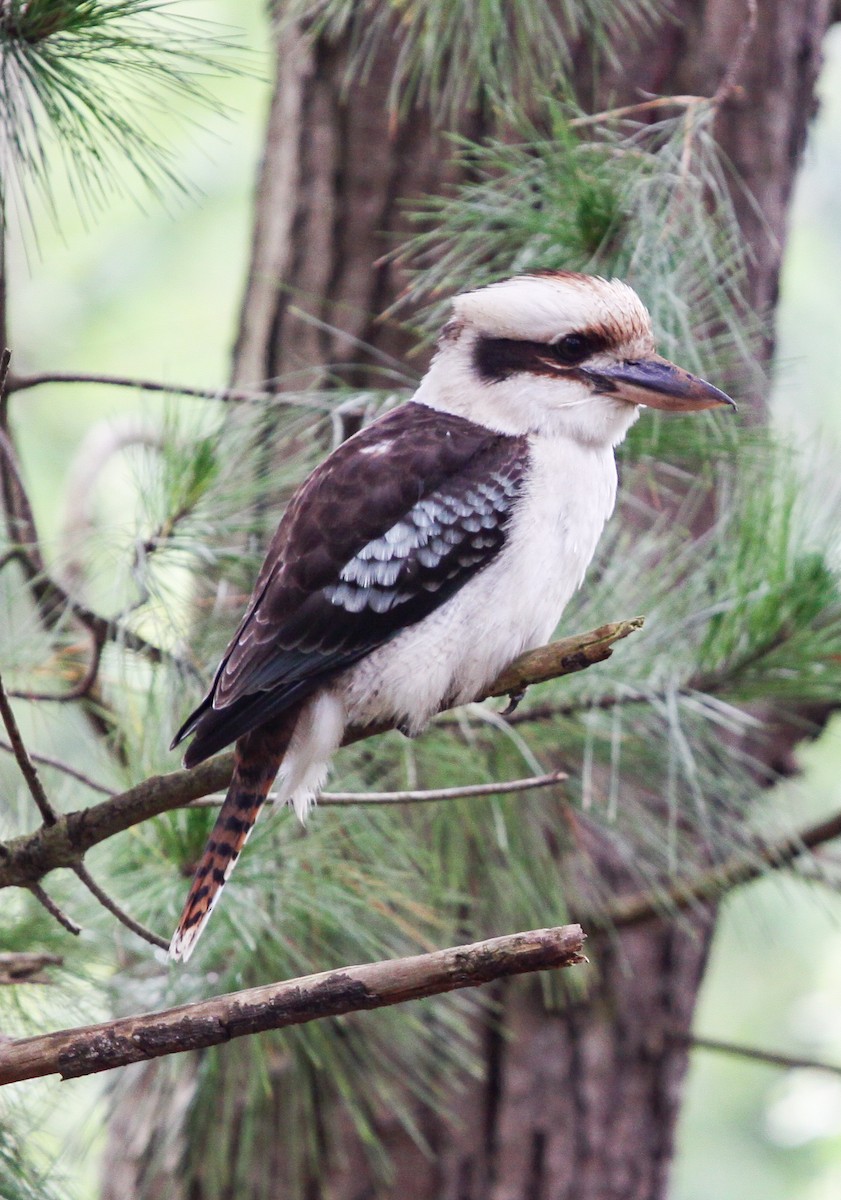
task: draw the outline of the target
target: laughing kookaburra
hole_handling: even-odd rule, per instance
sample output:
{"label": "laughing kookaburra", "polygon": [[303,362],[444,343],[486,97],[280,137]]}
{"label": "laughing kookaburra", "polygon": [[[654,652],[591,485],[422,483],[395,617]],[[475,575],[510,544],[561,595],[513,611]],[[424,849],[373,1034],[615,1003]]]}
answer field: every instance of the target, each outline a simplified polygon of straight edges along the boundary
{"label": "laughing kookaburra", "polygon": [[553,271],[506,280],[457,297],[431,365],[412,399],[376,420],[336,449],[296,491],[273,539],[247,610],[217,670],[210,692],[178,732],[173,745],[193,734],[184,763],[190,768],[235,741],[235,769],[230,787],[196,873],[169,952],[174,959],[188,959],[278,773],[280,795],[304,818],[348,725],[388,724],[414,736],[441,708],[472,701],[518,654],[548,641],[567,602],[580,584],[614,504],[617,482],[614,451],[644,406],[685,412],[732,404],[727,395],[655,354],[650,317],[634,291],[623,282]]}

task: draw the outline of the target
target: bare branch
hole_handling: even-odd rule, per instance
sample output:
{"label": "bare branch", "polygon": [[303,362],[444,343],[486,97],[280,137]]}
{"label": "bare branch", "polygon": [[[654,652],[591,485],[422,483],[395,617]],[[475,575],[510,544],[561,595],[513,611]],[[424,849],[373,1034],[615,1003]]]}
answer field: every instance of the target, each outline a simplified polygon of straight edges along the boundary
{"label": "bare branch", "polygon": [[146,941],[163,949],[168,949],[169,941],[157,935],[138,922],[128,914],[97,884],[83,864],[74,867],[74,872],[80,880],[102,906],[114,915],[120,923]]}
{"label": "bare branch", "polygon": [[5,396],[10,389],[9,384],[9,369],[11,358],[11,350],[5,346],[0,355],[0,395]]}
{"label": "bare branch", "polygon": [[92,652],[89,662],[80,680],[65,692],[40,692],[23,689],[9,690],[8,695],[13,698],[21,699],[30,702],[53,702],[64,703],[87,698],[98,681],[99,669],[101,662],[103,647],[102,641],[96,637],[92,637]]}
{"label": "bare branch", "polygon": [[0,1047],[0,1085],[53,1074],[74,1078],[135,1062],[227,1042],[233,1038],[352,1012],[365,1011],[473,986],[508,976],[583,963],[583,934],[580,926],[572,925],[520,933],[415,956],[344,968],[242,991],[148,1015],[137,1016],[15,1041]]}
{"label": "bare branch", "polygon": [[58,820],[57,814],[47,796],[34,765],[27,751],[1,679],[0,680],[0,715],[7,731],[14,756],[32,797],[40,812],[44,825],[54,825]]}
{"label": "bare branch", "polygon": [[28,577],[43,571],[44,567],[33,510],[22,478],[15,448],[9,430],[0,424],[0,459],[3,465],[0,475],[3,506],[9,540],[20,552],[17,556],[27,572]]}
{"label": "bare branch", "polygon": [[[41,754],[29,751],[29,756],[32,761],[55,769],[78,781],[92,790],[111,797],[116,794],[113,788],[106,787],[85,774],[60,760]],[[8,743],[0,739],[0,751],[13,753],[13,747]]]}
{"label": "bare branch", "polygon": [[[565,772],[557,771],[545,775],[513,780],[437,789],[378,792],[323,792],[318,797],[318,806],[395,805],[453,800],[464,798],[510,794],[549,787],[568,778]],[[190,802],[190,807],[201,808],[219,807],[224,797],[220,795],[206,797]],[[271,793],[266,797],[270,801],[277,798]]]}
{"label": "bare branch", "polygon": [[772,842],[758,842],[750,852],[734,854],[723,862],[691,879],[681,880],[661,889],[644,891],[615,901],[598,913],[588,914],[585,922],[607,928],[631,926],[668,915],[672,911],[718,900],[731,889],[760,877],[768,870],[788,867],[804,852],[841,836],[841,811],[830,817]]}
{"label": "bare branch", "polygon": [[40,884],[34,883],[29,885],[29,889],[33,895],[52,917],[69,932],[76,936],[81,933],[81,927],[66,914],[49,896]]}
{"label": "bare branch", "polygon": [[[41,814],[45,827],[55,826],[58,816],[47,796],[34,765],[27,751],[0,679],[0,713],[9,735],[12,750],[32,796]],[[168,947],[168,942],[150,931],[123,911],[94,880],[82,863],[77,863],[73,868],[75,874],[101,904],[123,924],[139,936],[157,946],[164,948]],[[37,884],[32,887],[33,892],[44,906],[71,932],[80,933],[80,928],[61,911]]]}
{"label": "bare branch", "polygon": [[669,95],[650,98],[643,101],[573,118],[569,122],[570,128],[581,128],[594,125],[600,125],[609,121],[621,119],[664,108],[691,108],[696,105],[709,103],[709,97],[689,94],[687,95]]}
{"label": "bare branch", "polygon": [[42,972],[44,968],[50,966],[61,966],[64,960],[61,956],[42,952],[1,952],[0,957],[0,986],[27,983],[51,983],[50,977]]}
{"label": "bare branch", "polygon": [[[125,792],[83,810],[62,815],[55,824],[8,841],[5,854],[0,855],[0,886],[26,886],[56,867],[74,867],[91,847],[145,820],[227,787],[233,768],[233,753],[227,752],[190,770],[152,777]],[[638,629],[642,623],[641,618],[603,626],[594,631],[561,640],[523,655],[490,686],[480,700],[576,671],[609,657],[614,643]],[[343,742],[347,744],[387,731],[388,725],[349,729]]]}
{"label": "bare branch", "polygon": [[815,1069],[841,1075],[841,1066],[813,1058],[768,1051],[723,1040],[710,1038],[681,1031],[673,1031],[669,1036],[674,1040],[679,1041],[693,1049],[707,1050],[752,1060],[769,1065],[790,1069]]}
{"label": "bare branch", "polygon": [[[63,383],[101,385],[220,401],[226,403],[267,404],[314,408],[322,412],[327,406],[303,395],[276,392],[268,388],[256,389],[231,388],[227,387],[207,388],[176,384],[141,378],[95,373],[44,372],[30,375],[9,375],[6,391],[10,393],[26,390],[46,384]],[[266,380],[268,385],[275,380]]]}

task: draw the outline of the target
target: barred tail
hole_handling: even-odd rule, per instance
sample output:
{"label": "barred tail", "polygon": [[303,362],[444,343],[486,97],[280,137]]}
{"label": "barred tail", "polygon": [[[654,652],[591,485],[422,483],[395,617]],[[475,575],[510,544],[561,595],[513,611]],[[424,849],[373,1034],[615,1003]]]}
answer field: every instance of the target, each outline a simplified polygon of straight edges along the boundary
{"label": "barred tail", "polygon": [[261,727],[236,741],[234,773],[226,796],[194,877],[183,911],[169,948],[169,957],[174,960],[188,961],[242,849],[252,830],[274,780],[292,736],[299,713],[295,710],[270,727]]}

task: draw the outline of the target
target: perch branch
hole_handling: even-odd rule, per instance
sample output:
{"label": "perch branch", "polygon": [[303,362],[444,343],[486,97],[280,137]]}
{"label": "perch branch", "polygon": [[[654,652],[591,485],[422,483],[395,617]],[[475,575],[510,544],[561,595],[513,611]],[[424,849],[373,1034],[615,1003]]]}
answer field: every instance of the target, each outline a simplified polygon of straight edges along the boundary
{"label": "perch branch", "polygon": [[551,968],[568,967],[585,961],[582,952],[584,936],[579,926],[573,925],[520,933],[415,956],[349,967],[250,989],[154,1013],[14,1041],[0,1047],[0,1085],[53,1074],[73,1078],[169,1054],[204,1048],[246,1035],[353,1012],[369,1010],[485,983],[499,978]]}
{"label": "perch branch", "polygon": [[[229,752],[187,771],[152,777],[123,793],[82,810],[60,816],[55,824],[8,841],[5,854],[0,855],[0,886],[28,886],[56,867],[74,867],[91,847],[145,820],[227,787],[233,768],[233,754]],[[583,669],[610,656],[613,643],[640,628],[642,618],[607,625],[585,634],[564,639],[523,655],[494,682],[479,699],[507,694],[511,690]],[[350,728],[345,737],[346,744],[384,732],[389,726]]]}

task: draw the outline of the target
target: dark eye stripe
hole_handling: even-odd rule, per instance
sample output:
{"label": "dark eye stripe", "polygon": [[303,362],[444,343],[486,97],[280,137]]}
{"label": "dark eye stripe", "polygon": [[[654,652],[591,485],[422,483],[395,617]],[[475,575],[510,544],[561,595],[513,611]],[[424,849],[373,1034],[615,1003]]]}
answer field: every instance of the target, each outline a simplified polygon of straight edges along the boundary
{"label": "dark eye stripe", "polygon": [[613,340],[603,332],[584,331],[568,335],[555,344],[516,339],[481,337],[477,340],[474,350],[474,365],[481,379],[489,383],[502,381],[515,374],[526,372],[541,375],[553,375],[558,368],[577,366],[594,354],[616,347]]}

